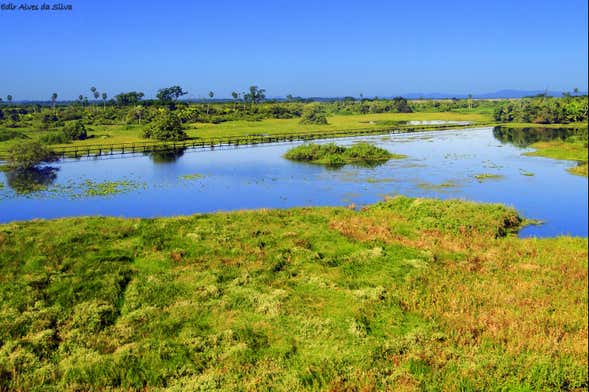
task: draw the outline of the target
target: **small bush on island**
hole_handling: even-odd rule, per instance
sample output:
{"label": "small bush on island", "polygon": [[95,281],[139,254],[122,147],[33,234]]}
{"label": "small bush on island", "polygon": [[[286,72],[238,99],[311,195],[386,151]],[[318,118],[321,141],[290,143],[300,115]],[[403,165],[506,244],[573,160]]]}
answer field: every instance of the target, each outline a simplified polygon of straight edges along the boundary
{"label": "small bush on island", "polygon": [[29,141],[31,142],[22,143],[14,145],[8,152],[7,166],[11,169],[25,170],[34,168],[42,163],[48,163],[57,160],[57,157],[55,153],[37,141]]}
{"label": "small bush on island", "polygon": [[287,152],[284,156],[288,160],[300,161],[331,166],[336,166],[351,163],[359,164],[382,163],[392,159],[401,159],[406,157],[405,155],[393,154],[386,150],[364,142],[360,142],[348,147],[344,146],[339,146],[333,143],[325,144],[307,144],[295,147]]}
{"label": "small bush on island", "polygon": [[144,131],[143,135],[145,138],[154,139],[165,141],[179,141],[187,139],[187,135],[182,128],[182,123],[179,117],[169,111],[165,111],[159,116],[151,126]]}
{"label": "small bush on island", "polygon": [[301,117],[300,123],[306,125],[310,124],[315,125],[326,125],[328,124],[326,115],[324,110],[322,106],[318,104],[311,104],[306,106],[303,110]]}

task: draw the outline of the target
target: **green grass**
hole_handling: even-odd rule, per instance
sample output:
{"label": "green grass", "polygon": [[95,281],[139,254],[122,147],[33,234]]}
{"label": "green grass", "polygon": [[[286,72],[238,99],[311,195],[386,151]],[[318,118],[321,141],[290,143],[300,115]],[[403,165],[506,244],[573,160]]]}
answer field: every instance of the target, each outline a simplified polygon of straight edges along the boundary
{"label": "green grass", "polygon": [[530,177],[535,176],[535,173],[531,172],[521,169],[520,168],[520,173],[521,175]]}
{"label": "green grass", "polygon": [[86,180],[83,184],[84,188],[83,192],[83,196],[109,196],[118,194],[122,193],[126,193],[139,188],[141,184],[131,181],[126,180],[114,181],[95,182],[90,180]]}
{"label": "green grass", "polygon": [[233,212],[159,219],[77,218],[0,224],[0,390],[64,391],[83,390],[376,390],[587,390],[587,238],[519,239],[512,235],[523,222],[515,211],[500,205],[398,197],[358,211],[344,208],[308,208]]}
{"label": "green grass", "polygon": [[435,184],[424,182],[417,184],[417,185],[420,189],[429,190],[441,190],[445,189],[454,188],[458,186],[455,182],[451,181],[446,181],[448,182],[438,183],[440,184]]}
{"label": "green grass", "polygon": [[478,180],[480,182],[488,180],[496,179],[500,179],[504,177],[503,176],[498,174],[486,173],[480,173],[482,174],[475,175],[474,178]]}
{"label": "green grass", "polygon": [[538,142],[530,146],[536,150],[536,151],[525,153],[525,155],[532,156],[540,156],[554,159],[565,160],[570,160],[577,161],[578,165],[569,169],[569,171],[573,174],[584,176],[588,175],[587,165],[588,159],[588,153],[587,142],[579,140],[571,141],[562,141],[557,141]]}
{"label": "green grass", "polygon": [[194,174],[189,174],[180,176],[179,178],[183,180],[194,180],[201,179],[205,176],[204,175],[196,173]]}
{"label": "green grass", "polygon": [[407,157],[405,155],[395,154],[391,153],[385,149],[377,147],[368,143],[363,142],[361,143],[356,143],[349,147],[336,145],[332,143],[328,144],[315,144],[311,143],[298,146],[291,149],[285,153],[284,157],[291,160],[331,166],[338,166],[352,163],[355,164],[366,165],[382,163],[392,159],[402,159]]}

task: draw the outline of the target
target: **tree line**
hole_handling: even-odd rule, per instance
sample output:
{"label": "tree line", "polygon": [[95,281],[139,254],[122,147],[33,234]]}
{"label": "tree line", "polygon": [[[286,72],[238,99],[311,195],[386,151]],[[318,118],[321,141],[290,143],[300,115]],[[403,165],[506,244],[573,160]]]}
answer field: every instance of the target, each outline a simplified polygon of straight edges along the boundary
{"label": "tree line", "polygon": [[502,102],[495,107],[494,114],[494,120],[501,122],[517,122],[547,124],[557,124],[587,121],[588,115],[588,103],[587,96],[581,97],[577,96],[567,95],[561,98],[554,98],[543,95],[536,97]]}

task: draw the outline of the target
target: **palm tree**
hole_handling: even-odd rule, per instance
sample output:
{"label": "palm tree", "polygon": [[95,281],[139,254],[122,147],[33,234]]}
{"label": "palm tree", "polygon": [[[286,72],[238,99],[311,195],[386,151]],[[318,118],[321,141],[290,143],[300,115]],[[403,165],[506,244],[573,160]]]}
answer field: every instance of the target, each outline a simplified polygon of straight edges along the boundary
{"label": "palm tree", "polygon": [[54,110],[54,115],[56,115],[55,107],[57,98],[58,98],[58,94],[57,93],[53,93],[51,97],[52,106]]}
{"label": "palm tree", "polygon": [[7,96],[6,98],[9,103],[11,103],[13,99],[13,96],[11,95],[7,95]]}
{"label": "palm tree", "polygon": [[136,105],[134,109],[134,115],[138,120],[138,124],[141,125],[141,121],[145,111],[143,106],[141,105]]}
{"label": "palm tree", "polygon": [[107,97],[107,93],[102,93],[103,106],[103,110],[105,110],[106,101]]}
{"label": "palm tree", "polygon": [[[96,86],[95,88],[94,86],[90,88],[91,93],[92,91],[92,95],[94,98],[94,100],[96,100],[100,97],[100,93],[98,92]],[[96,111],[96,107],[97,106],[93,105],[94,107],[94,111]]]}
{"label": "palm tree", "polygon": [[[214,92],[213,91],[209,91],[208,95],[211,100],[214,96]],[[209,113],[209,109],[210,103],[211,102],[207,103],[207,116]]]}
{"label": "palm tree", "polygon": [[233,110],[235,110],[236,102],[239,96],[240,95],[236,92],[234,90],[231,94],[232,97],[234,101]]}

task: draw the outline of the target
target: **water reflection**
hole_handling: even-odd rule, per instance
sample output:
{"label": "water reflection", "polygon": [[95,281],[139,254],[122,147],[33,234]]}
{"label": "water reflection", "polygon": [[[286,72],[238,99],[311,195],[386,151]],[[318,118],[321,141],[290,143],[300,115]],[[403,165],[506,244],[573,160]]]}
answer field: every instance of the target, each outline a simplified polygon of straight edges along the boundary
{"label": "water reflection", "polygon": [[495,138],[503,143],[509,143],[519,147],[526,147],[537,142],[544,141],[561,140],[565,140],[572,136],[581,136],[582,133],[587,134],[587,128],[582,129],[572,128],[548,128],[544,127],[524,128],[515,128],[502,126],[498,126],[493,129],[493,134]]}
{"label": "water reflection", "polygon": [[[138,217],[152,217],[247,209],[347,205],[351,203],[360,206],[377,202],[385,197],[400,194],[417,197],[461,198],[483,202],[502,203],[514,207],[525,217],[547,222],[540,226],[530,226],[522,231],[521,236],[587,235],[587,178],[569,174],[566,170],[572,162],[523,155],[521,149],[506,140],[522,140],[519,145],[530,143],[555,132],[562,138],[569,134],[556,131],[530,133],[521,130],[493,133],[493,128],[473,129],[354,137],[337,140],[337,144],[349,146],[360,141],[372,143],[393,153],[407,155],[407,159],[393,159],[374,168],[361,168],[353,166],[330,170],[321,165],[293,162],[283,158],[287,150],[301,143],[262,145],[256,147],[201,150],[197,153],[170,151],[123,159],[83,159],[78,162],[62,162],[55,165],[61,169],[51,189],[66,189],[87,180],[97,183],[117,183],[129,180],[147,185],[133,191],[101,197],[86,197],[72,198],[64,192],[37,192],[34,196],[20,195],[1,185],[26,176],[11,174],[9,180],[0,172],[0,222],[38,218],[54,218],[66,216],[107,215]],[[37,184],[47,184],[56,173],[45,170],[45,176],[37,174]],[[499,176],[496,180],[479,182],[476,177],[485,174]],[[499,145],[497,134],[503,136],[507,143]],[[317,143],[330,143],[334,140],[324,140]]]}
{"label": "water reflection", "polygon": [[151,159],[154,163],[158,164],[173,163],[183,156],[187,148],[182,147],[184,148],[180,148],[169,150],[152,152],[147,154]]}
{"label": "water reflection", "polygon": [[16,193],[20,195],[25,195],[44,190],[55,182],[59,168],[51,167],[42,167],[40,168],[22,169],[10,170],[5,173],[8,186]]}

